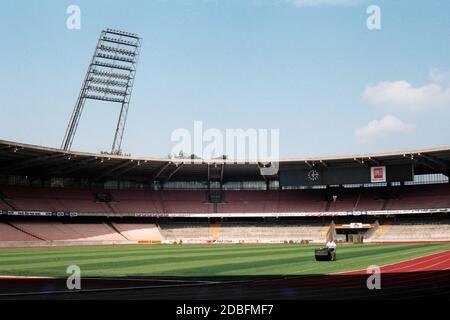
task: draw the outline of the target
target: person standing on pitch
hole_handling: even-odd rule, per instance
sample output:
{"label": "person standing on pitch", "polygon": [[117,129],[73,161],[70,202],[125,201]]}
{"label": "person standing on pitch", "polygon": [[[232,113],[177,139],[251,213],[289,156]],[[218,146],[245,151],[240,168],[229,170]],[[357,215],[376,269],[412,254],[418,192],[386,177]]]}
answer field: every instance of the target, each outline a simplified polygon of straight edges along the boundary
{"label": "person standing on pitch", "polygon": [[326,246],[329,251],[331,253],[332,259],[330,260],[335,261],[336,259],[336,246],[337,246],[333,239],[331,239],[327,242]]}

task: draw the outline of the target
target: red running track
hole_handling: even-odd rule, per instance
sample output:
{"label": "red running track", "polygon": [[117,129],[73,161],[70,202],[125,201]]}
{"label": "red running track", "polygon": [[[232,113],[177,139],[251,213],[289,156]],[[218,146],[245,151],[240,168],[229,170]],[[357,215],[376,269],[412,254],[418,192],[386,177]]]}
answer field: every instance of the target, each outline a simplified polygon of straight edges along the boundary
{"label": "red running track", "polygon": [[[381,267],[381,273],[401,273],[418,272],[441,271],[445,271],[450,270],[450,250],[426,256],[388,265]],[[367,274],[366,270],[361,270],[359,271],[343,273],[342,274],[348,275]]]}

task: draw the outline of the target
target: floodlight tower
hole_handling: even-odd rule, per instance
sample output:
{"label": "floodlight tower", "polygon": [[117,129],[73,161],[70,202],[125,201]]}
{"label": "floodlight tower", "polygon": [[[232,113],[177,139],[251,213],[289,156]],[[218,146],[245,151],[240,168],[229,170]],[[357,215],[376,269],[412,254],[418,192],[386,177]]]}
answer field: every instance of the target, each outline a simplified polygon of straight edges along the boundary
{"label": "floodlight tower", "polygon": [[137,64],[142,40],[137,34],[111,29],[106,29],[101,32],[98,42],[70,120],[61,147],[64,150],[70,150],[86,100],[97,100],[122,104],[112,146],[111,154],[121,154],[121,145],[130,102],[131,95],[135,78]]}

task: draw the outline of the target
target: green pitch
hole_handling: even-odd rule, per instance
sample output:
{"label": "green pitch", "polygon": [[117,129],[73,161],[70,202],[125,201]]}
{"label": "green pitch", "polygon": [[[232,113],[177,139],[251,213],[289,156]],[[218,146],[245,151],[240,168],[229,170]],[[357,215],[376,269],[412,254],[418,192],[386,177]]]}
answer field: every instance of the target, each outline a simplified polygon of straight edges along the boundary
{"label": "green pitch", "polygon": [[315,262],[313,251],[318,245],[155,245],[88,247],[0,249],[0,276],[56,276],[67,277],[66,270],[69,265],[78,265],[84,277],[147,277],[158,276],[193,277],[287,275],[323,274],[362,269],[374,264],[380,266],[410,259],[450,249],[450,244],[393,244],[391,245],[343,245],[338,247],[337,253],[338,261],[332,262]]}

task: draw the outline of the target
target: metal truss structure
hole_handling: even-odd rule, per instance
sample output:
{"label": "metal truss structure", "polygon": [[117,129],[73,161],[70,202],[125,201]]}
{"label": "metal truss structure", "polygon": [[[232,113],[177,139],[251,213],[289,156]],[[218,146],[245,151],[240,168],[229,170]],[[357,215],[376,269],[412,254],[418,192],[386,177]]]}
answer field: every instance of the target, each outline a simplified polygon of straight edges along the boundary
{"label": "metal truss structure", "polygon": [[112,29],[107,29],[102,31],[84,81],[74,109],[68,125],[66,131],[61,147],[64,150],[70,150],[86,100],[92,100],[103,101],[122,104],[112,146],[111,154],[122,154],[121,145],[129,107],[136,72],[136,68],[140,51],[142,39],[136,34]]}

